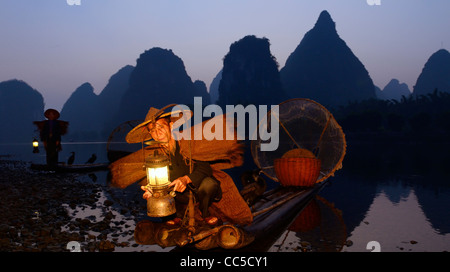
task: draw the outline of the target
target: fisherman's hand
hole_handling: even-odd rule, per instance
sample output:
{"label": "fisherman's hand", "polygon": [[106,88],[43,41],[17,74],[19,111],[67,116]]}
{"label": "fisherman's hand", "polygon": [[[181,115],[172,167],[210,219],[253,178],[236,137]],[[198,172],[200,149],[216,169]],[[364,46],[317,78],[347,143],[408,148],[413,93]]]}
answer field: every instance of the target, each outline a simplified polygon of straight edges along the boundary
{"label": "fisherman's hand", "polygon": [[187,185],[188,184],[192,182],[188,176],[183,176],[173,181],[169,184],[169,188],[170,186],[174,186],[174,191],[182,192],[186,189]]}
{"label": "fisherman's hand", "polygon": [[152,192],[151,188],[150,188],[146,186],[141,186],[141,188],[144,192],[145,191],[143,195],[144,200],[145,199],[150,199],[148,198],[152,197]]}

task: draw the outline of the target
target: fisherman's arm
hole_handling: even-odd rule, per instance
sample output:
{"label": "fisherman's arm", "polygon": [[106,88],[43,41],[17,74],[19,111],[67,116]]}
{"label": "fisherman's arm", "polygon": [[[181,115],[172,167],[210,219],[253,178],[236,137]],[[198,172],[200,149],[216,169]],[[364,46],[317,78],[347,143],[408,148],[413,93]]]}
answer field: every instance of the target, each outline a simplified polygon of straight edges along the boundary
{"label": "fisherman's arm", "polygon": [[193,185],[198,189],[200,185],[204,178],[211,176],[212,176],[212,169],[209,163],[200,161],[195,161],[194,163],[194,167],[192,173],[188,174],[187,176],[191,181]]}
{"label": "fisherman's arm", "polygon": [[189,174],[181,177],[173,181],[169,186],[174,186],[174,190],[179,192],[183,192],[190,183],[195,188],[199,188],[200,185],[202,181],[205,177],[212,176],[212,169],[209,163],[205,162],[198,161],[194,163],[194,167],[193,172]]}

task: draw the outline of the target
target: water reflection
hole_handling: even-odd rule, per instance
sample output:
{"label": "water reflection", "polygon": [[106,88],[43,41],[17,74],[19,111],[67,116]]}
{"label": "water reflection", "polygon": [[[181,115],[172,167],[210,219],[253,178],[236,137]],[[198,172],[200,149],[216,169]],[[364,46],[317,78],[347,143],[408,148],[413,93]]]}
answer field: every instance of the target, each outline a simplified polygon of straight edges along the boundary
{"label": "water reflection", "polygon": [[[351,247],[347,247],[344,251],[365,251],[368,241],[378,241],[381,247],[381,251],[387,251],[391,252],[396,251],[442,251],[449,250],[450,246],[450,234],[441,234],[434,228],[424,212],[414,189],[399,185],[397,186],[383,187],[372,203],[365,217],[361,223],[353,229],[349,237],[354,243]],[[394,198],[390,197],[394,192],[403,197],[399,198]]]}
{"label": "water reflection", "polygon": [[315,196],[294,220],[287,229],[272,246],[268,251],[273,252],[289,252],[298,251],[307,252],[311,251],[320,252],[338,252],[342,250],[347,241],[347,232],[345,223],[341,211],[323,197]]}
{"label": "water reflection", "polygon": [[[450,144],[444,143],[361,144],[349,143],[342,169],[329,179],[329,184],[321,191],[320,196],[315,202],[319,208],[309,212],[308,222],[298,218],[286,231],[277,233],[270,251],[358,251],[367,252],[367,243],[371,241],[379,241],[382,251],[450,251],[450,245],[450,166]],[[142,199],[138,187],[124,190],[108,188],[106,173],[96,172],[86,176],[86,181],[103,185],[108,193],[104,196],[121,207],[129,205],[136,206],[132,210],[136,224],[145,217],[145,203]],[[70,156],[70,152],[75,151],[80,161],[74,163],[83,163],[95,152],[98,156],[97,162],[106,162],[106,143],[63,143],[63,151],[60,155],[61,162]],[[0,145],[0,155],[2,159],[45,162],[45,153],[33,154],[30,144]],[[141,245],[137,247],[128,247],[128,251],[150,250],[159,251],[171,250],[157,246]],[[320,217],[312,218],[312,214],[317,214],[320,210]],[[232,169],[239,172],[247,169]]]}
{"label": "water reflection", "polygon": [[343,251],[367,251],[366,246],[369,241],[378,241],[381,245],[381,251],[450,251],[450,244],[448,236],[450,229],[450,217],[448,213],[450,207],[449,156],[449,144],[439,143],[426,143],[428,144],[364,145],[355,145],[349,146],[348,154],[344,163],[344,168],[331,181],[332,185],[324,189],[320,194],[343,211],[343,217],[347,227],[349,239],[353,242],[353,246],[345,247]]}
{"label": "water reflection", "polygon": [[[406,179],[396,179],[380,182],[374,187],[369,183],[359,182],[338,186],[334,183],[322,191],[321,195],[327,195],[334,200],[333,202],[320,196],[314,199],[310,203],[297,217],[272,246],[268,251],[275,252],[282,252],[303,251],[326,252],[340,251],[349,252],[368,252],[371,248],[367,245],[372,241],[379,242],[381,251],[388,252],[414,251],[419,252],[437,252],[450,250],[449,218],[448,213],[450,206],[450,194],[446,188],[431,187],[430,182],[426,188],[422,187],[424,181],[422,177],[412,176]],[[345,193],[344,185],[358,188]],[[338,176],[336,182],[351,181]],[[365,196],[367,201],[361,201]],[[361,194],[355,194],[357,190]]]}

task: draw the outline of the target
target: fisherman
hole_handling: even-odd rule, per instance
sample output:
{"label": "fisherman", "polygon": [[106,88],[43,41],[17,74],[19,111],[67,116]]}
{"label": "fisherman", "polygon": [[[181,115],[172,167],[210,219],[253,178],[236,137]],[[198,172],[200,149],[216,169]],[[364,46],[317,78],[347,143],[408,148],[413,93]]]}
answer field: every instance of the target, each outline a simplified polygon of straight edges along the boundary
{"label": "fisherman", "polygon": [[[200,213],[203,220],[211,225],[218,224],[222,221],[242,225],[247,225],[251,223],[253,218],[250,208],[240,194],[232,178],[223,170],[243,165],[243,145],[237,141],[237,136],[230,140],[208,140],[203,136],[199,139],[193,136],[196,131],[204,131],[205,122],[198,123],[190,127],[191,137],[180,137],[178,129],[192,116],[191,110],[164,112],[171,107],[176,108],[176,104],[166,106],[160,110],[150,107],[144,122],[138,125],[127,134],[126,139],[127,143],[151,143],[162,144],[162,149],[168,156],[172,164],[170,171],[171,184],[177,193],[176,199],[177,203],[186,203],[191,190],[200,209],[194,209]],[[110,164],[111,184],[116,187],[124,188],[136,182],[146,180],[146,174],[142,166],[146,156],[150,155],[151,150],[143,148],[119,159]],[[214,120],[223,125],[223,132],[236,134],[234,123],[228,122],[225,115],[218,115],[207,121]],[[152,197],[152,192],[143,187],[144,193],[143,198]],[[189,133],[187,129],[183,126],[183,133]],[[149,142],[152,138],[156,142]]]}
{"label": "fisherman", "polygon": [[58,153],[62,150],[61,141],[61,136],[65,134],[67,131],[68,122],[59,120],[60,114],[57,110],[53,109],[48,109],[44,112],[44,116],[48,119],[43,121],[36,121],[34,122],[38,127],[40,131],[40,140],[44,143],[44,147],[46,151],[46,162],[49,167],[53,167],[57,166],[58,162]]}
{"label": "fisherman", "polygon": [[[159,114],[161,111],[155,108],[151,108],[146,116],[145,121],[134,128],[126,137],[127,142],[132,143],[147,141],[152,139],[160,143],[163,151],[169,158],[171,163],[169,170],[169,174],[171,181],[169,187],[173,186],[174,191],[178,192],[175,198],[180,203],[187,204],[189,200],[189,189],[193,192],[196,199],[199,204],[199,209],[205,223],[212,226],[216,225],[220,222],[218,218],[209,214],[209,208],[212,203],[220,201],[222,194],[220,183],[217,179],[213,177],[213,172],[209,163],[200,161],[192,161],[193,165],[192,173],[190,170],[189,159],[184,157],[180,151],[180,146],[173,136],[172,132],[174,124],[178,119],[183,118],[183,114],[177,117],[171,117],[171,113]],[[147,185],[140,188],[145,191],[143,195],[143,199],[148,199],[153,196],[151,190]]]}

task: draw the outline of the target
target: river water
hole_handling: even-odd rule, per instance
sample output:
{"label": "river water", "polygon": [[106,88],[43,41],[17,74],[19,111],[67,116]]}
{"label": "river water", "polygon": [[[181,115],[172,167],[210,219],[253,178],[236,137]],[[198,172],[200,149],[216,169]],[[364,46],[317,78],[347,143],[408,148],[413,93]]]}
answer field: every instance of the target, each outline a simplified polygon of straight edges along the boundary
{"label": "river water", "polygon": [[[450,143],[414,143],[372,144],[348,144],[347,152],[342,169],[336,172],[334,176],[328,179],[328,184],[293,221],[291,225],[283,232],[274,234],[272,246],[264,250],[272,252],[326,251],[359,252],[379,251],[384,252],[433,252],[450,251],[450,155]],[[66,161],[72,151],[75,152],[75,164],[84,164],[93,153],[97,155],[97,162],[107,162],[106,143],[63,143],[63,148],[59,156],[59,161]],[[33,154],[31,144],[0,144],[0,160],[19,160],[37,163],[45,163],[45,153],[41,147],[41,153]],[[99,173],[95,182],[108,186],[106,180],[106,173]],[[144,245],[129,250],[146,250]],[[152,250],[159,251],[158,246],[152,246]]]}

